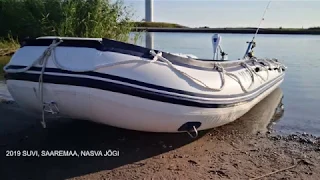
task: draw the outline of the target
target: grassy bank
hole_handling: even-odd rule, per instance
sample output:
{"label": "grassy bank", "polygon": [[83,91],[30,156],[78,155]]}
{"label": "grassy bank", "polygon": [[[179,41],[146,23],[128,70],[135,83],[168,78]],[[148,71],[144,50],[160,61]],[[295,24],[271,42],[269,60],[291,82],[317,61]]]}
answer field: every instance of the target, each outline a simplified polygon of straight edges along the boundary
{"label": "grassy bank", "polygon": [[[187,32],[214,33],[237,33],[246,34],[250,33],[251,34],[256,32],[257,28],[253,27],[235,27],[215,28],[211,28],[207,26],[202,27],[192,28],[177,24],[172,23],[158,22],[135,22],[135,26],[134,31],[139,31],[160,32]],[[320,35],[320,27],[300,28],[286,28],[280,27],[278,28],[260,28],[259,31],[260,34],[313,34]]]}
{"label": "grassy bank", "polygon": [[163,28],[186,28],[188,27],[177,24],[173,23],[159,22],[135,22],[135,27],[144,28],[148,27]]}
{"label": "grassy bank", "polygon": [[3,72],[3,67],[9,62],[10,58],[10,56],[3,56],[1,57],[0,55],[0,80],[3,79],[4,71]]}
{"label": "grassy bank", "polygon": [[2,79],[4,74],[3,67],[9,62],[10,58],[13,54],[20,46],[17,40],[9,36],[5,40],[4,38],[0,39],[0,79]]}
{"label": "grassy bank", "polygon": [[14,37],[9,36],[8,38],[4,39],[5,38],[0,39],[0,57],[5,56],[11,56],[16,50],[17,49],[20,47],[18,40],[13,38]]}
{"label": "grassy bank", "polygon": [[[138,27],[134,29],[137,31],[162,32],[180,32],[201,33],[230,33],[249,34],[253,34],[256,32],[256,28],[175,28],[167,27],[163,28],[155,27]],[[306,29],[292,28],[261,28],[258,33],[261,34],[307,34],[320,35],[320,28],[310,28]]]}

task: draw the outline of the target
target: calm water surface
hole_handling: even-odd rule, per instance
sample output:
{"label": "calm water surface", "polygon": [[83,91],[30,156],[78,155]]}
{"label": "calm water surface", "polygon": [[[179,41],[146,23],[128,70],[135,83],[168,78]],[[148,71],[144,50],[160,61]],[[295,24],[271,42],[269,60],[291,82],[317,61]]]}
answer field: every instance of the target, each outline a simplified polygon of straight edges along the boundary
{"label": "calm water surface", "polygon": [[[277,58],[288,67],[285,80],[280,87],[284,97],[282,101],[284,105],[284,113],[278,118],[276,123],[272,128],[281,133],[286,133],[305,132],[320,136],[320,46],[320,36],[304,35],[258,35],[257,40],[257,46],[255,49],[255,56],[262,57]],[[153,33],[154,39],[154,48],[165,51],[177,53],[182,53],[193,54],[200,58],[211,59],[212,55],[211,34],[191,33]],[[227,52],[230,60],[241,58],[246,50],[246,41],[252,40],[252,35],[246,34],[222,34],[222,46],[225,52]],[[0,82],[0,96],[10,97],[3,82]],[[144,34],[137,44],[144,46]],[[257,113],[254,118],[258,120],[261,117]],[[264,108],[268,108],[268,106],[260,106]],[[253,123],[254,121],[249,121]]]}

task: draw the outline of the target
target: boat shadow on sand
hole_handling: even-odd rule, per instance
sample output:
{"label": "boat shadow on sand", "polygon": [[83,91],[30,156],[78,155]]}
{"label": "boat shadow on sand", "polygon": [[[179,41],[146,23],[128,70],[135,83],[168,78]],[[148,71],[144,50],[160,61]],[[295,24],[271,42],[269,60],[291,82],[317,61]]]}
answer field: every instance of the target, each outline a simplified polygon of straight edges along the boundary
{"label": "boat shadow on sand", "polygon": [[[149,133],[126,130],[84,121],[65,119],[50,121],[48,123],[47,129],[42,129],[38,121],[26,114],[20,109],[12,104],[0,106],[0,111],[4,116],[0,122],[5,125],[0,130],[0,149],[2,152],[0,159],[3,165],[0,171],[0,179],[63,179],[75,177],[106,170],[111,170],[129,164],[133,167],[144,165],[138,162],[150,158],[161,158],[162,154],[169,151],[175,150],[185,145],[189,145],[204,138],[205,134],[211,133],[218,136],[235,132],[247,134],[255,134],[259,132],[263,133],[267,132],[271,124],[282,116],[283,112],[282,97],[282,90],[278,88],[253,108],[244,116],[232,123],[212,130],[204,131],[200,132],[197,139],[190,138],[186,133],[180,134]],[[54,150],[66,150],[71,151],[92,150],[104,152],[108,150],[115,150],[119,151],[120,155],[116,157],[6,157],[5,155],[7,150],[38,150],[40,155],[42,149],[47,151]]]}

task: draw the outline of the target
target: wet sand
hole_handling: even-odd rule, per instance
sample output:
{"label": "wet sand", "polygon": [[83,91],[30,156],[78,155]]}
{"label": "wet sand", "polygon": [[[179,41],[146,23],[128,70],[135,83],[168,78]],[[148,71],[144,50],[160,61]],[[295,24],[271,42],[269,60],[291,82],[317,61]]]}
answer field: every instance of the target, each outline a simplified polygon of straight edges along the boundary
{"label": "wet sand", "polygon": [[[279,118],[283,111],[281,105],[282,91],[277,89],[244,116],[233,123],[207,131],[202,131],[197,139],[192,139],[186,134],[167,134],[149,133],[125,130],[85,121],[66,119],[48,120],[47,129],[41,127],[39,116],[28,113],[23,110],[15,103],[6,101],[0,103],[0,179],[249,179],[265,175],[272,172],[277,172],[259,179],[320,179],[320,138],[305,134],[282,136],[276,134],[269,129]],[[74,150],[78,151],[85,150],[118,150],[120,154],[116,157],[6,157],[6,150]]]}

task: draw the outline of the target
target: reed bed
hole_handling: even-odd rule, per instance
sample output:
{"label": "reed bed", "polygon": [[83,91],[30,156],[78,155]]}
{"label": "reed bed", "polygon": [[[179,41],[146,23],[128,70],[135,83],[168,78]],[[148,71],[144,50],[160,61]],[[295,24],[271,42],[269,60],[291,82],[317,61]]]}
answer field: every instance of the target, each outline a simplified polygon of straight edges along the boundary
{"label": "reed bed", "polygon": [[103,37],[123,41],[127,41],[132,28],[136,25],[131,20],[133,14],[129,6],[124,6],[123,2],[119,0],[112,2],[109,0],[0,0],[0,20],[1,24],[0,29],[0,37],[7,38],[8,34],[13,37],[22,38],[30,37],[49,36],[91,37]]}

